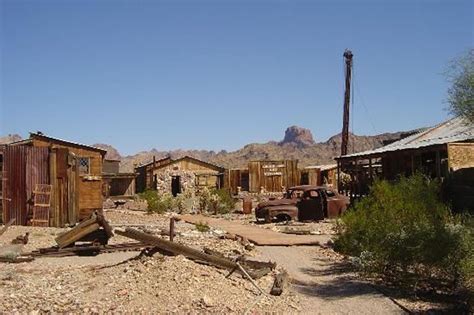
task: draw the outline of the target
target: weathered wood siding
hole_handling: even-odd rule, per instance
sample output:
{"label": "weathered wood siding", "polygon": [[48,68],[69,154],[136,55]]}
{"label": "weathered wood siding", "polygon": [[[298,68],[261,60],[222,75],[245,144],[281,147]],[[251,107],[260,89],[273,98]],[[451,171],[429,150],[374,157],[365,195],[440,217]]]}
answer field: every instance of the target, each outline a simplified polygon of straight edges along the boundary
{"label": "weathered wood siding", "polygon": [[237,194],[238,192],[238,187],[241,187],[241,191],[249,191],[249,170],[247,169],[229,169],[231,170],[226,170],[224,178],[225,188],[229,189],[229,191],[233,194]]}
{"label": "weathered wood siding", "polygon": [[[90,159],[89,168],[89,174],[79,174],[76,188],[76,192],[78,200],[78,220],[88,217],[94,210],[102,209],[103,198],[102,189],[102,177],[103,156],[99,151],[91,150],[76,146],[70,146],[51,142],[41,139],[33,139],[33,146],[38,147],[48,147],[54,149],[67,149],[69,153],[73,153],[77,158],[82,157]],[[64,170],[64,177],[60,174],[56,174],[59,179],[57,184],[60,188],[60,194],[65,195],[64,192],[67,192],[67,187],[64,182],[67,182],[67,167]],[[60,208],[65,201],[63,198],[59,199],[55,197],[55,201]],[[57,166],[59,171],[62,170],[63,160],[62,157]],[[58,222],[65,222],[64,218],[60,217]],[[64,214],[64,211],[59,211],[58,214]]]}
{"label": "weathered wood siding", "polygon": [[253,161],[249,162],[249,192],[259,192],[263,187],[266,191],[273,192],[281,191],[284,188],[288,188],[299,184],[300,178],[300,173],[297,167],[299,161],[295,160],[270,160],[266,161]]}
{"label": "weathered wood siding", "polygon": [[104,196],[106,197],[115,196],[133,196],[135,193],[135,177],[117,177],[104,175],[104,185],[106,185]]}

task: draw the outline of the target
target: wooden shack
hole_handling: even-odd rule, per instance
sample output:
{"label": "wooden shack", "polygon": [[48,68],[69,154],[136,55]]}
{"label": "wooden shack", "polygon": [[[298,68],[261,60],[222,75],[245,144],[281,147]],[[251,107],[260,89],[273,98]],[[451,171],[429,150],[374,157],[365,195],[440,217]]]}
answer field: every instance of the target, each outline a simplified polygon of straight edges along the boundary
{"label": "wooden shack", "polygon": [[268,192],[279,192],[285,189],[299,184],[300,175],[298,169],[298,160],[260,160],[258,161],[250,161],[248,165],[249,171],[249,192],[256,192],[264,191]]}
{"label": "wooden shack", "polygon": [[249,191],[249,168],[243,168],[241,169],[229,169],[225,171],[224,181],[225,183],[225,187],[229,189],[230,192],[234,195],[238,194],[241,191]]}
{"label": "wooden shack", "polygon": [[102,177],[104,184],[104,198],[117,197],[131,197],[135,195],[135,180],[138,174],[132,173],[120,172],[120,160],[111,160],[105,159],[103,165],[103,170]]}
{"label": "wooden shack", "polygon": [[298,169],[298,160],[260,160],[256,161],[250,161],[248,164],[248,168],[234,169],[227,170],[225,174],[225,187],[229,189],[233,194],[237,194],[240,191],[247,191],[252,193],[269,192],[280,192],[290,187],[295,186],[300,184],[300,172]]}
{"label": "wooden shack", "polygon": [[[145,175],[145,179],[141,178],[140,185],[144,180],[146,189],[154,189],[163,192],[169,192],[174,196],[188,189],[194,189],[199,192],[203,187],[221,189],[224,185],[223,177],[225,169],[221,167],[189,156],[186,156],[179,159],[173,160],[169,158],[149,163],[136,169],[136,172],[141,176]],[[138,193],[138,185],[137,190]]]}
{"label": "wooden shack", "polygon": [[460,187],[456,189],[452,188],[452,194],[460,197],[453,198],[453,202],[458,202],[459,198],[465,201],[463,206],[474,208],[474,185],[470,186],[474,181],[471,176],[474,172],[474,124],[458,117],[416,133],[377,149],[347,155],[336,158],[339,172],[347,174],[351,179],[346,183],[339,182],[339,190],[353,197],[359,197],[368,193],[370,185],[375,178],[394,180],[401,176],[408,176],[416,172],[420,172],[432,178],[436,178],[445,183],[450,183],[449,187]]}
{"label": "wooden shack", "polygon": [[[29,139],[12,143],[3,147],[2,154],[3,183],[2,188],[2,218],[4,222],[16,217],[16,224],[23,225],[40,222],[50,226],[63,226],[67,224],[73,224],[82,219],[90,216],[93,211],[102,209],[102,163],[106,151],[93,147],[46,136],[41,133],[31,133]],[[38,200],[39,195],[43,195],[44,201]],[[46,191],[39,191],[40,187]]]}
{"label": "wooden shack", "polygon": [[301,174],[300,185],[315,185],[319,186],[324,185],[338,189],[337,188],[337,164],[327,164],[325,165],[316,165],[308,166],[301,170]]}

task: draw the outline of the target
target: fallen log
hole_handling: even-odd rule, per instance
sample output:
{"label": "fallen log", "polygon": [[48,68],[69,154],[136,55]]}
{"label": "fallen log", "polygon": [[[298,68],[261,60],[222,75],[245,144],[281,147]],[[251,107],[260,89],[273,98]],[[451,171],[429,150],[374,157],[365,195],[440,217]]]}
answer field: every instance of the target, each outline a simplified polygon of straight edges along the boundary
{"label": "fallen log", "polygon": [[[144,243],[157,247],[163,251],[170,252],[176,255],[183,255],[186,257],[195,261],[202,262],[220,268],[230,270],[236,270],[242,273],[237,263],[231,260],[221,256],[212,254],[208,254],[199,250],[174,242],[159,238],[127,227],[125,231],[117,230],[115,232],[120,235],[131,238]],[[246,270],[253,279],[258,278],[259,275],[251,270]]]}
{"label": "fallen log", "polygon": [[270,292],[271,295],[278,296],[282,294],[285,287],[286,287],[288,280],[288,275],[286,271],[282,271],[275,276],[274,282]]}

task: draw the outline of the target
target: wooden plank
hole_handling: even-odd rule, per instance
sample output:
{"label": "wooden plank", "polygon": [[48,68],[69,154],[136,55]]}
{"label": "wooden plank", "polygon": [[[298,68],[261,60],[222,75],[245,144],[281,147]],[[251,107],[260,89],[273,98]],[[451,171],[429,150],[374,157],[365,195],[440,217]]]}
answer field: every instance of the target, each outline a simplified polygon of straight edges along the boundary
{"label": "wooden plank", "polygon": [[50,154],[50,182],[52,186],[51,204],[50,213],[50,226],[59,227],[59,197],[57,173],[56,158],[56,151],[52,150]]}
{"label": "wooden plank", "polygon": [[[183,255],[188,258],[200,262],[204,262],[219,268],[231,270],[238,270],[239,267],[237,263],[221,256],[214,255],[210,255],[196,249],[174,242],[173,242],[150,235],[128,227],[125,231],[117,230],[116,233],[123,236],[131,238],[156,247],[166,252],[172,253],[176,255]],[[251,271],[246,270],[252,278],[253,276]]]}
{"label": "wooden plank", "polygon": [[77,241],[88,234],[95,231],[99,229],[100,227],[98,223],[94,223],[92,224],[87,226],[80,229],[76,229],[73,233],[68,234],[62,237],[60,241],[56,240],[60,248],[63,248]]}
{"label": "wooden plank", "polygon": [[[61,248],[66,246],[79,239],[83,236],[87,234],[82,231],[88,231],[88,233],[98,229],[100,227],[97,221],[97,216],[94,212],[89,219],[85,220],[80,223],[75,227],[70,230],[63,233],[58,236],[55,240]],[[89,226],[94,226],[94,229]]]}

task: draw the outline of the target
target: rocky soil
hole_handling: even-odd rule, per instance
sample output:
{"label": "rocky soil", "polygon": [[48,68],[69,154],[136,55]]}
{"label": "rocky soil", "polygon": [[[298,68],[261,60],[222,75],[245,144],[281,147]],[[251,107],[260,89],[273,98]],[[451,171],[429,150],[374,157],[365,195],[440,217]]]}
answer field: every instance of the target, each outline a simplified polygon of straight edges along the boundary
{"label": "rocky soil", "polygon": [[[139,252],[116,252],[103,254],[93,257],[84,257],[74,256],[58,258],[38,258],[32,262],[15,264],[0,263],[0,313],[55,312],[90,313],[98,314],[105,312],[139,312],[150,313],[163,312],[186,313],[245,313],[249,308],[259,313],[266,312],[291,313],[300,310],[298,294],[289,289],[280,297],[267,296],[263,298],[252,308],[255,301],[259,298],[257,289],[247,280],[235,274],[226,279],[227,271],[196,263],[182,256],[165,256],[158,254],[151,256],[139,256]],[[214,230],[204,233],[198,232],[193,225],[182,222],[176,222],[176,241],[198,248],[208,247],[228,255],[255,254],[246,250],[240,243],[218,238],[224,231]],[[136,211],[113,210],[105,212],[106,217],[113,226],[118,227],[132,226],[153,233],[168,227],[170,215],[150,215]],[[65,229],[14,226],[0,237],[0,245],[9,244],[12,239],[28,231],[30,235],[29,243],[23,248],[26,252],[42,247],[55,246],[54,238]],[[273,281],[272,274],[257,280],[257,284],[268,293]],[[115,236],[110,243],[120,243],[128,240],[123,237]]]}

